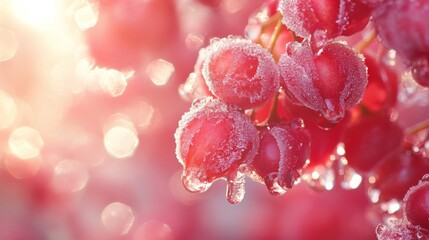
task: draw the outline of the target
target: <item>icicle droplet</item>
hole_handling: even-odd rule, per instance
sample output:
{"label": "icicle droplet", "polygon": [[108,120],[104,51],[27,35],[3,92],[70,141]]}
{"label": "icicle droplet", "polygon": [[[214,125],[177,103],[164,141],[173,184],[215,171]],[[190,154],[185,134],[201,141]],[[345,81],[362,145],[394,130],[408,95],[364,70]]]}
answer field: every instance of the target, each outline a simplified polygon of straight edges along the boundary
{"label": "icicle droplet", "polygon": [[182,180],[183,184],[188,191],[193,192],[201,193],[207,191],[208,189],[211,185],[212,184],[208,182],[201,179],[206,179],[206,174],[204,170],[203,169],[193,168],[187,168],[184,172],[182,176]]}
{"label": "icicle droplet", "polygon": [[280,186],[279,181],[278,183],[278,178],[275,178],[270,184],[269,191],[271,195],[276,196],[284,195],[286,193],[287,189]]}
{"label": "icicle droplet", "polygon": [[227,192],[226,196],[228,201],[233,204],[235,204],[239,203],[243,200],[245,193],[245,185],[244,187],[245,181],[245,170],[241,169],[237,171],[237,172],[230,175],[227,180]]}
{"label": "icicle droplet", "polygon": [[376,231],[375,229],[378,238],[384,233],[387,228],[387,226],[383,224],[380,224],[376,227]]}

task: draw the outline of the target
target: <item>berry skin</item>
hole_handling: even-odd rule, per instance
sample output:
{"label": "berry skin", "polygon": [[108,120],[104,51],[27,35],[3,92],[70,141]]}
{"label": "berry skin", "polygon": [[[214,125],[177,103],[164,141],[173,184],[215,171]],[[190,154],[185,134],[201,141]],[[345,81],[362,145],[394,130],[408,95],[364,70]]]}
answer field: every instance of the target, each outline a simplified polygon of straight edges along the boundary
{"label": "berry skin", "polygon": [[414,225],[419,226],[429,231],[429,179],[429,175],[425,175],[418,185],[410,188],[406,195],[404,199],[405,204],[404,207],[404,214],[408,222]]}
{"label": "berry skin", "polygon": [[356,105],[361,99],[364,93],[368,81],[367,68],[364,63],[363,57],[352,49],[343,43],[330,41],[326,43],[323,47],[314,51],[308,42],[298,43],[294,42],[287,45],[287,53],[282,55],[279,61],[280,71],[282,80],[281,83],[287,95],[291,97],[294,102],[319,112],[329,121],[333,123],[339,122],[345,116],[345,111]]}
{"label": "berry skin", "polygon": [[416,81],[423,86],[429,87],[429,65],[428,61],[429,55],[429,21],[426,20],[429,13],[429,1],[425,0],[403,1],[405,0],[391,0],[384,3],[377,7],[374,11],[373,17],[378,36],[381,41],[387,48],[394,49],[404,62],[411,70]]}
{"label": "berry skin", "polygon": [[228,105],[216,99],[210,98],[197,99],[193,104],[189,112],[185,113],[179,123],[179,126],[175,133],[176,145],[176,154],[179,161],[184,166],[183,178],[183,182],[186,188],[192,192],[205,192],[213,181],[222,178],[229,179],[230,176],[235,175],[241,165],[250,163],[256,154],[259,145],[259,141],[257,129],[246,115],[238,111],[236,107]]}
{"label": "berry skin", "polygon": [[366,117],[347,128],[344,136],[345,156],[347,159],[350,166],[362,173],[367,173],[371,171],[391,153],[396,151],[402,147],[404,133],[402,128],[390,120],[390,116],[387,114],[381,113]]}
{"label": "berry skin", "polygon": [[300,175],[299,171],[302,169],[309,157],[310,149],[310,137],[308,131],[304,129],[301,121],[297,121],[289,124],[290,125],[280,124],[269,127],[264,127],[259,131],[260,141],[260,145],[258,154],[250,165],[249,168],[263,180],[270,193],[273,195],[277,195],[285,193],[287,189],[292,188],[294,183]]}
{"label": "berry skin", "polygon": [[283,16],[282,22],[299,36],[307,38],[319,31],[319,32],[323,32],[325,38],[334,38],[341,35],[350,35],[363,29],[368,23],[371,12],[369,7],[359,1],[351,0],[281,0],[279,3],[279,9]]}
{"label": "berry skin", "polygon": [[273,97],[279,88],[279,75],[278,68],[271,54],[265,49],[249,40],[229,37],[212,41],[211,45],[208,48],[208,54],[203,66],[203,74],[210,91],[217,97],[227,103],[236,105],[244,109],[246,109],[262,105],[268,100]]}
{"label": "berry skin", "polygon": [[376,112],[389,109],[395,106],[397,101],[398,85],[398,76],[394,69],[380,61],[378,61],[373,57],[365,53],[365,63],[368,68],[368,84],[366,89],[362,100],[360,104],[365,107],[372,112]]}
{"label": "berry skin", "polygon": [[375,171],[376,182],[374,184],[374,188],[380,191],[379,200],[381,202],[387,202],[392,199],[396,199],[398,200],[403,198],[409,188],[418,183],[418,182],[425,174],[429,172],[429,164],[425,159],[408,149],[403,152],[398,154],[394,154],[391,158],[385,160]]}

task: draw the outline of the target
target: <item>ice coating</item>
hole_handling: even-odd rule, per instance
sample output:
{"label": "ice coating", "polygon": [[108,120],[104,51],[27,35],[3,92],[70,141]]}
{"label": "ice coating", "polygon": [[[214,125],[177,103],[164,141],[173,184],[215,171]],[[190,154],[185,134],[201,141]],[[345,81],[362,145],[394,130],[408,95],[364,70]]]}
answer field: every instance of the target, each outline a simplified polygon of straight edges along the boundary
{"label": "ice coating", "polygon": [[242,165],[238,170],[227,177],[227,191],[226,195],[227,199],[230,203],[235,204],[239,203],[243,200],[245,192],[244,183],[245,185],[245,178],[246,166]]}
{"label": "ice coating", "polygon": [[421,230],[421,228],[407,224],[403,221],[398,219],[387,219],[387,224],[379,224],[376,228],[375,232],[378,240],[410,240],[425,239],[429,239]]}
{"label": "ice coating", "polygon": [[308,132],[302,128],[303,127],[291,125],[280,125],[269,128],[262,129],[260,132],[260,139],[261,137],[259,153],[251,165],[250,168],[263,179],[269,191],[273,195],[280,195],[286,192],[286,190],[292,187],[297,179],[300,175],[300,171],[305,164],[309,156],[310,150],[310,141]]}
{"label": "ice coating", "polygon": [[429,182],[428,180],[429,176],[427,173],[419,182],[416,186],[411,187],[407,193],[404,198],[404,215],[407,221],[412,224],[423,228],[429,231]]}
{"label": "ice coating", "polygon": [[345,111],[356,105],[361,99],[368,81],[367,69],[364,63],[363,56],[341,42],[330,41],[322,48],[313,53],[309,42],[297,43],[292,43],[287,46],[289,50],[287,53],[282,55],[279,61],[280,72],[282,79],[282,85],[288,95],[292,96],[296,102],[321,113],[328,121],[337,122],[344,117]]}
{"label": "ice coating", "polygon": [[328,1],[314,0],[280,0],[279,7],[279,11],[283,14],[282,22],[284,25],[293,31],[299,36],[304,38],[308,38],[319,30],[326,31],[327,37],[330,38],[334,38],[341,35],[350,35],[363,29],[366,25],[369,19],[370,12],[369,7],[356,0],[332,0]]}
{"label": "ice coating", "polygon": [[429,14],[429,1],[425,0],[415,0],[411,1],[397,0],[391,0],[386,4],[382,4],[374,10],[373,15],[374,24],[379,38],[383,45],[389,48],[394,49],[401,58],[411,62],[419,58],[429,55],[429,21],[427,21],[427,17]]}
{"label": "ice coating", "polygon": [[230,174],[236,172],[240,165],[250,163],[256,154],[259,145],[258,132],[248,117],[238,110],[235,106],[228,105],[219,100],[209,97],[195,100],[190,110],[184,114],[175,133],[176,147],[176,156],[184,168],[182,181],[188,190],[196,192],[201,192],[206,190],[212,182],[220,178],[228,178]]}
{"label": "ice coating", "polygon": [[278,66],[276,65],[272,55],[265,49],[249,40],[231,37],[219,39],[213,40],[208,48],[208,54],[207,59],[204,63],[202,73],[211,92],[216,96],[227,103],[236,105],[242,108],[246,109],[261,105],[268,100],[273,97],[279,88],[279,77]]}

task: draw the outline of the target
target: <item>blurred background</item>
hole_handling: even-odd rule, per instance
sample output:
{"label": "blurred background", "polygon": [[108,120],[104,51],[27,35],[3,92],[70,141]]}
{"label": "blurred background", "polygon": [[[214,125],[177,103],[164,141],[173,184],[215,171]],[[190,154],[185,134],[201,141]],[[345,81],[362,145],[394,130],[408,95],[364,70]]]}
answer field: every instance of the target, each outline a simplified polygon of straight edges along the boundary
{"label": "blurred background", "polygon": [[178,89],[192,71],[200,48],[207,45],[211,37],[222,37],[234,34],[242,36],[249,17],[261,7],[261,0],[0,0],[0,240],[61,240],[128,239],[133,240],[162,239],[375,239],[375,227],[382,221],[377,209],[371,204],[363,187],[350,190],[335,189],[325,192],[315,191],[301,183],[282,197],[271,197],[263,185],[250,181],[246,183],[246,198],[239,205],[230,205],[225,198],[225,181],[216,182],[208,192],[203,194],[190,194],[183,188],[180,178],[182,169],[175,156],[174,132],[181,116],[191,104],[180,97]]}

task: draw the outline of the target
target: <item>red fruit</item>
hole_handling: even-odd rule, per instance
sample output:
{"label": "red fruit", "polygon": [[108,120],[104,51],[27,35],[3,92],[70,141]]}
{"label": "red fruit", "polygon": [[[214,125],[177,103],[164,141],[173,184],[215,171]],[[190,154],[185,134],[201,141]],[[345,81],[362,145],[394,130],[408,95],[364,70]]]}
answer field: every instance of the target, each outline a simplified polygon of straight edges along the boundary
{"label": "red fruit", "polygon": [[368,81],[367,70],[362,56],[343,43],[330,41],[320,49],[314,52],[308,42],[299,43],[293,42],[288,44],[287,49],[287,53],[282,55],[279,61],[280,72],[282,79],[281,83],[287,95],[291,97],[294,102],[305,106],[321,113],[329,122],[336,123],[340,121],[345,115],[345,111],[356,105],[361,99]]}
{"label": "red fruit", "polygon": [[394,49],[398,54],[410,68],[416,81],[423,86],[429,87],[429,21],[426,20],[429,13],[429,1],[425,0],[406,1],[402,0],[392,0],[380,5],[374,11],[374,22],[379,38],[384,45],[388,48]]}
{"label": "red fruit", "polygon": [[383,202],[387,202],[392,199],[396,199],[398,200],[403,198],[407,191],[411,186],[416,185],[423,175],[429,173],[429,163],[422,157],[409,150],[395,155],[389,159],[387,159],[379,166],[375,172],[376,181],[374,184],[374,188],[380,191],[379,201]]}
{"label": "red fruit", "polygon": [[389,66],[377,60],[373,57],[369,55],[365,55],[365,63],[368,68],[368,84],[362,100],[360,104],[364,106],[369,110],[373,112],[384,110],[391,108],[395,106],[397,101],[398,87],[398,74]]}
{"label": "red fruit", "polygon": [[422,227],[429,231],[429,175],[425,175],[418,185],[410,188],[406,195],[404,199],[404,214],[408,222],[414,225]]}
{"label": "red fruit", "polygon": [[308,159],[310,151],[310,138],[308,132],[304,128],[301,122],[297,121],[298,122],[293,122],[288,125],[283,124],[275,125],[271,127],[265,127],[261,129],[259,134],[260,138],[260,145],[258,154],[250,165],[249,168],[261,178],[263,179],[267,188],[272,195],[276,195],[283,194],[288,188],[292,188],[294,183],[300,175],[300,171],[303,167]]}
{"label": "red fruit", "polygon": [[210,90],[213,94],[228,104],[233,104],[245,109],[261,105],[268,100],[273,97],[279,88],[279,77],[278,68],[271,54],[259,45],[247,40],[230,37],[212,41],[211,45],[208,48],[208,55],[203,67],[203,75]]}
{"label": "red fruit", "polygon": [[368,23],[371,11],[369,7],[359,1],[353,0],[281,0],[279,3],[279,9],[283,16],[282,21],[285,25],[299,36],[306,38],[308,38],[313,35],[318,31],[323,33],[326,38],[334,38],[340,35],[350,35],[363,29]]}
{"label": "red fruit", "polygon": [[429,21],[426,20],[429,13],[429,1],[425,0],[415,0],[411,1],[397,0],[389,0],[382,4],[374,10],[373,16],[374,24],[376,28],[378,36],[381,41],[387,48],[391,48],[395,50],[399,56],[409,61],[412,61],[421,57],[427,57],[429,53]]}
{"label": "red fruit", "polygon": [[426,232],[419,228],[405,223],[404,221],[395,219],[388,220],[388,225],[381,224],[376,227],[377,240],[413,240],[422,239],[427,240],[429,237]]}
{"label": "red fruit", "polygon": [[362,173],[367,173],[372,170],[393,152],[400,150],[402,146],[404,134],[403,129],[395,123],[390,120],[390,116],[387,114],[381,113],[374,115],[368,116],[347,128],[345,134],[343,142],[345,146],[345,156],[347,159],[350,166]]}
{"label": "red fruit", "polygon": [[234,107],[217,100],[210,98],[195,100],[190,111],[184,114],[175,133],[176,145],[176,154],[179,161],[184,166],[183,179],[184,185],[189,191],[196,192],[202,192],[208,189],[211,183],[220,178],[232,178],[236,176],[240,165],[250,163],[256,154],[259,144],[258,134],[257,130],[248,117],[239,111]]}

